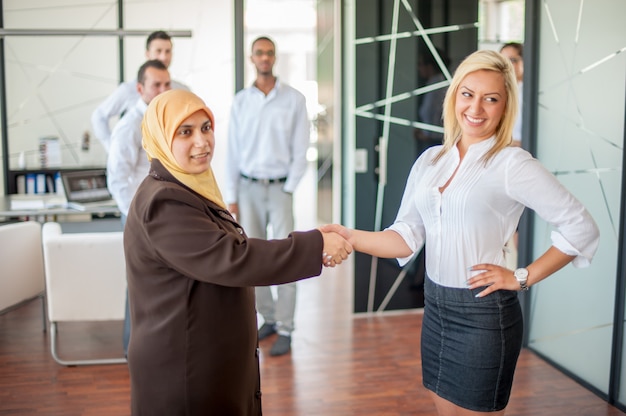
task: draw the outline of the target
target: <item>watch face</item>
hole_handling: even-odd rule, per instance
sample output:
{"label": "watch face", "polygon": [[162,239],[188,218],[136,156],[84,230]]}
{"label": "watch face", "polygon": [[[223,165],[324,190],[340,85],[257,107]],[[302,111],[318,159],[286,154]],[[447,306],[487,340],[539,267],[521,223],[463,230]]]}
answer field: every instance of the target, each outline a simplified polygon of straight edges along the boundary
{"label": "watch face", "polygon": [[527,280],[528,274],[528,270],[524,268],[518,268],[520,269],[515,270],[514,274],[517,280],[525,282]]}

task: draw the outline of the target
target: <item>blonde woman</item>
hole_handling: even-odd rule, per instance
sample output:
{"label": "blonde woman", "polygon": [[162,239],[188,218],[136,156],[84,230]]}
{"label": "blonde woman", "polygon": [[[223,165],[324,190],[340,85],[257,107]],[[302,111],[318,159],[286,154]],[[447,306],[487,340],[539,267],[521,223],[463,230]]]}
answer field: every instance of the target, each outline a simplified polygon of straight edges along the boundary
{"label": "blonde woman", "polygon": [[[467,57],[457,69],[444,101],[444,145],[428,148],[418,159],[411,170],[395,224],[380,232],[355,231],[335,224],[322,229],[338,231],[349,240],[355,250],[380,257],[397,258],[402,265],[426,244],[425,305],[423,319],[421,349],[424,386],[429,390],[440,415],[456,415],[503,414],[509,400],[515,367],[522,344],[523,322],[517,292],[536,284],[571,262],[578,267],[588,266],[598,246],[599,236],[596,224],[584,207],[561,185],[559,181],[525,150],[510,146],[517,109],[517,83],[510,61],[496,51],[478,51]],[[514,271],[505,267],[504,246],[515,230],[525,206],[529,208],[556,228],[552,235],[552,247],[530,264]]]}

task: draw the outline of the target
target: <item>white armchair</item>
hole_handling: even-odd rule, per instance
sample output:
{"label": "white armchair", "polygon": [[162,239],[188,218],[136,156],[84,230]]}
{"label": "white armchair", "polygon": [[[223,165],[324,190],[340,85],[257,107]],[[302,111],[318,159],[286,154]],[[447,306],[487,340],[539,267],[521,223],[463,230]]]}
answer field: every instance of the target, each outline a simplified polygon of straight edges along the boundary
{"label": "white armchair", "polygon": [[38,297],[42,298],[44,290],[44,278],[43,259],[41,245],[41,225],[34,221],[0,225],[0,266],[2,270],[0,274],[0,312],[5,312],[25,302]]}
{"label": "white armchair", "polygon": [[50,323],[51,349],[53,357],[59,364],[66,365],[110,364],[125,363],[125,358],[108,358],[84,360],[64,360],[58,356],[56,347],[57,323],[71,321],[104,321],[123,320],[125,312],[126,282],[122,232],[62,233],[61,227],[58,223],[51,222],[44,224],[42,233],[48,316]]}

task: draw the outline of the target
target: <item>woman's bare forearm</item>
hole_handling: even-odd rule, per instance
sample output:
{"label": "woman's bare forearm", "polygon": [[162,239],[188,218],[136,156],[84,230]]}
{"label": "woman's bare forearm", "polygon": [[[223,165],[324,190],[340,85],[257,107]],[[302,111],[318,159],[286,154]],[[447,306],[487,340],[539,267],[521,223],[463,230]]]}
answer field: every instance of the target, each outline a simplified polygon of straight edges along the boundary
{"label": "woman's bare forearm", "polygon": [[376,232],[352,229],[346,227],[338,224],[331,224],[321,227],[325,231],[333,231],[342,235],[352,246],[354,250],[377,257],[386,258],[401,258],[410,256],[413,252],[401,236],[394,231],[390,230],[378,231]]}

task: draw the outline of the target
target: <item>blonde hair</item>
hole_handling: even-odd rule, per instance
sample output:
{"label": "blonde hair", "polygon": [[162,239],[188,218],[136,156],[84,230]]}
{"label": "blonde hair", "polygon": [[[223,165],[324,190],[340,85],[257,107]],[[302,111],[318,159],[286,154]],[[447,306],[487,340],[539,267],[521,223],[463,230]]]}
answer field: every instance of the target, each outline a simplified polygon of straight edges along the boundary
{"label": "blonde hair", "polygon": [[455,110],[458,90],[463,79],[468,75],[474,72],[484,70],[502,74],[507,95],[504,112],[495,132],[496,138],[494,146],[484,155],[483,160],[486,163],[501,150],[511,144],[513,128],[518,111],[518,87],[513,67],[510,61],[499,52],[488,50],[480,50],[471,54],[464,59],[456,70],[453,78],[444,98],[443,109],[444,133],[443,148],[432,160],[433,165],[455,145],[462,133],[460,124],[456,117]]}

